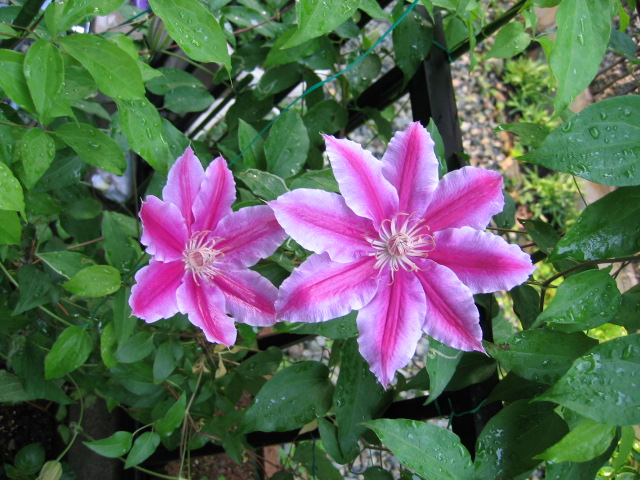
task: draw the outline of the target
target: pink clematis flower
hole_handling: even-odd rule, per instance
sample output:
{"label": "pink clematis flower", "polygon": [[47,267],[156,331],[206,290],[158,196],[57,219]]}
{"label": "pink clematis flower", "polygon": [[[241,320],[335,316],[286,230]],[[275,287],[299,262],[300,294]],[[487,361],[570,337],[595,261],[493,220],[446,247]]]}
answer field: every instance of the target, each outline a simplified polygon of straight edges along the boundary
{"label": "pink clematis flower", "polygon": [[507,290],[525,281],[534,270],[530,257],[498,236],[484,231],[493,216],[503,210],[502,177],[496,172],[470,166],[451,172],[438,181],[438,165],[430,135],[419,123],[412,123],[407,130],[395,134],[381,162],[353,141],[325,136],[328,155],[342,195],[311,189],[298,189],[284,194],[270,204],[278,220],[288,234],[305,248],[315,252],[282,283],[276,306],[279,320],[310,322],[326,321],[358,309],[359,350],[385,388],[397,371],[409,362],[423,331],[439,341],[458,349],[484,351],[478,313],[472,294]]}
{"label": "pink clematis flower", "polygon": [[231,172],[222,156],[214,159],[205,171],[190,147],[170,169],[167,183],[163,190],[164,201],[149,195],[139,211],[143,226],[142,241],[152,258],[149,264],[137,273],[129,302],[132,308],[132,313],[148,322],[171,317],[179,312],[187,315],[191,323],[201,328],[210,342],[232,345],[236,339],[236,330],[230,314],[238,321],[254,326],[269,326],[274,324],[277,289],[266,279],[248,268],[259,260],[272,254],[286,237],[268,206],[252,206],[232,213],[231,206],[235,199],[235,184]]}

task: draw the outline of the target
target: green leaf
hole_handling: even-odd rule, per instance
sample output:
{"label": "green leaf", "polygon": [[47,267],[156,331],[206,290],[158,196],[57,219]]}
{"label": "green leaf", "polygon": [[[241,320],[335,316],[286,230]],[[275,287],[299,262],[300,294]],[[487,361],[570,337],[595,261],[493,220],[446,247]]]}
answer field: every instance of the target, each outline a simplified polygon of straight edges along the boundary
{"label": "green leaf", "polygon": [[0,49],[0,71],[2,71],[2,75],[0,75],[0,88],[5,92],[7,96],[22,108],[31,112],[36,112],[27,84],[23,69],[25,55],[18,52],[4,49]]}
{"label": "green leaf", "polygon": [[621,301],[621,295],[617,287],[615,279],[608,273],[610,269],[586,271],[567,278],[557,289],[556,293],[546,309],[538,317],[531,327],[536,327],[546,322],[550,328],[569,332],[585,330],[597,327],[611,321],[618,311]]}
{"label": "green leaf", "polygon": [[79,326],[72,326],[65,329],[58,337],[48,353],[45,357],[45,379],[49,380],[59,378],[73,371],[85,363],[91,353],[92,347],[92,340],[86,329]]}
{"label": "green leaf", "polygon": [[554,412],[554,405],[546,403],[531,404],[527,398],[512,403],[492,417],[481,432],[476,444],[475,479],[480,480],[494,480],[498,478],[510,478],[528,471],[541,462],[533,457],[561,439],[568,431],[566,424],[560,416]]}
{"label": "green leaf", "polygon": [[284,46],[284,48],[288,48],[300,45],[309,40],[323,35],[332,31],[354,14],[360,4],[360,0],[300,0],[296,5],[296,14],[298,22],[298,28]]}
{"label": "green leaf", "polygon": [[331,405],[331,399],[334,388],[328,377],[329,371],[325,365],[314,361],[305,361],[290,366],[276,373],[260,390],[253,403],[247,411],[241,428],[243,432],[256,431],[284,431],[302,427],[327,412]]}
{"label": "green leaf", "polygon": [[121,150],[113,139],[98,129],[90,125],[82,123],[69,122],[61,125],[53,133],[75,151],[86,163],[118,175],[122,175],[126,168],[126,160]]}
{"label": "green leaf", "polygon": [[45,22],[50,34],[54,37],[68,29],[72,26],[84,23],[87,17],[102,16],[110,14],[119,8],[124,2],[124,0],[61,0],[51,3],[45,11]]}
{"label": "green leaf", "polygon": [[247,169],[236,176],[255,194],[255,195],[265,200],[273,200],[285,192],[289,191],[284,181],[279,177],[269,173],[254,169]]}
{"label": "green leaf", "polygon": [[315,53],[320,47],[320,39],[314,38],[299,45],[291,48],[285,46],[289,39],[296,33],[296,29],[291,29],[278,37],[269,51],[264,63],[265,68],[278,65],[282,65],[292,63],[309,56]]}
{"label": "green leaf", "polygon": [[[362,92],[373,82],[380,72],[382,64],[380,57],[374,54],[369,54],[347,71],[346,71],[345,75],[349,81],[352,93],[354,99],[357,99]],[[349,57],[347,62],[351,63],[355,62],[361,52],[354,52]]]}
{"label": "green leaf", "polygon": [[174,432],[183,422],[186,411],[186,394],[184,392],[168,410],[164,416],[155,422],[155,428],[158,433],[163,436],[167,436]]}
{"label": "green leaf", "polygon": [[[392,34],[394,47],[394,54],[397,66],[402,70],[406,84],[411,79],[417,70],[420,64],[426,57],[431,49],[433,38],[433,28],[426,19],[414,8],[394,30]],[[397,20],[409,6],[405,6],[404,2],[398,2],[393,10],[393,14],[394,20]]]}
{"label": "green leaf", "polygon": [[37,182],[47,170],[53,161],[55,154],[55,142],[49,135],[39,128],[32,128],[25,133],[20,141],[21,149],[21,160],[22,172],[20,175],[24,185],[29,189],[33,188]]}
{"label": "green leaf", "polygon": [[636,120],[640,115],[640,95],[630,95],[603,100],[591,105],[566,121],[547,136],[539,148],[517,159],[559,171],[575,175],[603,185],[628,186],[640,184],[640,171],[638,167],[640,156],[640,126]]}
{"label": "green leaf", "polygon": [[513,301],[513,308],[514,312],[519,318],[523,328],[525,330],[529,329],[539,314],[539,305],[540,295],[536,289],[529,285],[523,285],[513,288],[509,293]]}
{"label": "green leaf", "polygon": [[120,344],[115,354],[115,358],[121,363],[134,363],[148,356],[154,349],[153,337],[152,337],[151,333],[143,331],[137,333]]}
{"label": "green leaf", "polygon": [[115,333],[115,328],[113,323],[109,323],[104,329],[100,337],[100,349],[102,361],[107,368],[111,368],[119,362],[115,356],[117,345],[117,339]]}
{"label": "green leaf", "polygon": [[[581,261],[633,255],[637,252],[640,239],[640,187],[628,187],[615,190],[599,200],[587,206],[576,222],[562,239],[556,244],[556,248],[550,259],[554,261],[570,257]],[[610,214],[615,211],[615,215]]]}
{"label": "green leaf", "polygon": [[301,79],[301,69],[298,64],[281,65],[268,68],[260,78],[256,87],[256,93],[259,98],[266,98],[272,95],[285,91],[285,90],[298,84]]}
{"label": "green leaf", "polygon": [[163,20],[169,34],[191,59],[201,62],[214,62],[223,64],[227,70],[231,71],[231,62],[227,48],[225,35],[212,13],[196,0],[150,0],[150,4],[155,14]]}
{"label": "green leaf", "polygon": [[89,266],[95,265],[95,262],[89,257],[77,252],[65,251],[38,253],[37,256],[39,258],[56,272],[70,279],[83,269]]}
{"label": "green leaf", "polygon": [[611,340],[596,346],[585,355],[576,360],[570,369],[555,385],[536,400],[556,402],[597,422],[610,425],[640,425],[640,397],[638,393],[638,379],[640,375],[640,333]]}
{"label": "green leaf", "polygon": [[20,244],[22,232],[22,225],[17,213],[13,211],[0,210],[0,245],[16,245]]}
{"label": "green leaf", "polygon": [[165,96],[164,107],[169,110],[176,113],[199,112],[204,110],[211,106],[215,98],[207,91],[203,89],[187,87],[180,87],[171,91]]}
{"label": "green leaf", "polygon": [[327,457],[325,452],[321,450],[315,442],[303,442],[296,445],[293,456],[293,460],[303,465],[307,471],[311,473],[318,478],[329,480],[343,480],[343,476]]}
{"label": "green leaf", "polygon": [[525,28],[523,24],[516,21],[512,21],[500,29],[491,48],[487,54],[487,58],[511,58],[524,51],[531,41],[531,37],[525,32]]}
{"label": "green leaf", "polygon": [[369,468],[362,474],[365,480],[393,480],[393,476],[386,469],[385,471],[382,467],[374,466]]}
{"label": "green leaf", "polygon": [[548,127],[534,123],[522,122],[518,122],[518,123],[504,124],[499,125],[496,130],[501,131],[507,131],[517,134],[520,142],[523,146],[534,148],[538,148],[549,134],[550,130]]}
{"label": "green leaf", "polygon": [[306,128],[298,112],[290,110],[278,118],[273,125],[265,144],[265,152],[268,171],[282,178],[287,178],[292,176],[299,172],[306,160],[309,147],[309,139]]}
{"label": "green leaf", "polygon": [[58,40],[63,50],[80,62],[90,73],[99,88],[104,94],[116,99],[137,99],[144,97],[145,91],[140,72],[136,62],[127,53],[112,42],[95,35],[85,34],[74,34]]}
{"label": "green leaf", "polygon": [[22,267],[18,272],[18,282],[21,287],[19,300],[12,313],[16,315],[33,308],[42,305],[51,301],[51,291],[53,287],[50,276],[46,274],[34,265],[28,265]]}
{"label": "green leaf", "polygon": [[263,138],[259,136],[259,132],[243,120],[239,118],[238,129],[238,145],[241,152],[242,152],[244,165],[246,168],[257,169],[263,169],[265,166],[264,152],[263,147],[264,143]]}
{"label": "green leaf", "polygon": [[125,462],[125,469],[130,468],[141,463],[155,452],[160,442],[160,436],[155,432],[148,431],[143,433],[136,438]]}
{"label": "green leaf", "polygon": [[102,234],[104,241],[105,255],[110,265],[122,272],[130,271],[135,265],[141,253],[139,249],[131,241],[121,225],[117,220],[113,213],[108,211],[103,213],[102,224]]}
{"label": "green leaf", "polygon": [[624,293],[621,298],[621,305],[615,318],[610,322],[612,323],[623,326],[629,331],[640,330],[640,285],[636,285],[636,286]]}
{"label": "green leaf", "polygon": [[32,443],[20,449],[17,453],[14,460],[14,464],[17,471],[24,475],[32,475],[39,471],[45,460],[45,451],[43,447],[40,443]]}
{"label": "green leaf", "polygon": [[618,443],[618,436],[616,435],[614,439],[608,446],[607,450],[599,456],[587,462],[563,462],[559,463],[545,462],[546,471],[545,476],[545,480],[583,480],[597,478],[597,473],[604,464],[610,461]]}
{"label": "green leaf", "polygon": [[146,83],[146,88],[151,92],[157,95],[165,95],[175,89],[182,87],[198,88],[203,89],[205,88],[201,81],[196,77],[189,73],[179,69],[162,67],[157,70],[162,74],[162,75]]}
{"label": "green leaf", "polygon": [[158,348],[154,358],[153,369],[153,380],[158,383],[163,382],[173,371],[177,365],[173,351],[173,347],[171,342],[163,342]]}
{"label": "green leaf", "polygon": [[24,390],[19,378],[15,375],[3,369],[4,370],[0,370],[0,402],[23,402],[30,399],[30,397]]}
{"label": "green leaf", "polygon": [[487,353],[498,361],[505,367],[525,379],[548,384],[552,384],[568,371],[575,359],[582,355],[598,342],[582,333],[565,333],[539,329],[517,332],[504,343],[497,345],[486,343]]}
{"label": "green leaf", "polygon": [[130,337],[138,321],[132,314],[128,301],[130,294],[130,287],[124,287],[118,291],[114,297],[113,304],[113,316],[115,331],[118,340],[118,344],[120,344]]}
{"label": "green leaf", "polygon": [[330,192],[339,193],[339,186],[334,176],[332,168],[321,170],[314,170],[307,172],[292,180],[290,184],[290,189],[292,190],[300,188],[310,188],[324,190]]}
{"label": "green leaf", "polygon": [[340,372],[337,382],[333,400],[338,428],[338,441],[343,457],[340,463],[349,463],[360,453],[359,438],[368,429],[362,423],[370,420],[380,413],[392,400],[392,394],[384,389],[371,372],[367,363],[359,353],[356,339],[352,338],[343,345],[340,356]]}
{"label": "green leaf", "polygon": [[278,324],[276,331],[283,332],[287,332],[299,334],[307,334],[318,335],[333,339],[347,339],[356,336],[358,332],[355,319],[357,314],[354,312],[328,321],[315,323],[302,322],[282,324]]}
{"label": "green leaf", "polygon": [[429,349],[427,355],[426,368],[430,379],[429,395],[427,403],[434,401],[444,390],[453,376],[458,365],[462,357],[461,351],[443,344],[434,339],[430,339],[429,344]]}
{"label": "green leaf", "polygon": [[103,265],[90,266],[82,270],[75,275],[67,282],[62,287],[74,294],[86,297],[98,297],[108,295],[118,291],[121,285],[120,273],[112,267]]}
{"label": "green leaf", "polygon": [[550,66],[558,82],[558,88],[554,102],[555,111],[559,114],[565,110],[579,93],[586,88],[596,74],[605,52],[610,35],[611,23],[609,13],[611,3],[607,0],[574,0],[569,2],[562,2],[556,11],[557,35],[549,59]]}
{"label": "green leaf", "polygon": [[563,439],[540,454],[536,458],[550,461],[557,463],[568,461],[579,462],[589,461],[605,452],[616,434],[616,427],[612,425],[604,425],[585,418],[568,433]]}
{"label": "green leaf", "polygon": [[316,145],[324,144],[324,140],[320,134],[324,133],[328,134],[332,134],[347,126],[348,114],[346,109],[333,99],[325,99],[313,105],[303,117],[311,144]]}
{"label": "green leaf", "polygon": [[40,39],[30,46],[25,58],[23,67],[26,81],[30,91],[35,108],[43,124],[48,124],[48,115],[54,102],[63,88],[64,72],[63,58],[57,47],[47,40]]}
{"label": "green leaf", "polygon": [[433,425],[412,420],[398,419],[380,419],[367,422],[367,426],[373,429],[382,442],[387,446],[404,466],[411,469],[419,475],[432,480],[470,480],[474,476],[470,454],[461,443],[459,437],[451,431]]}
{"label": "green leaf", "polygon": [[119,431],[108,437],[100,440],[88,442],[82,442],[90,449],[102,456],[110,458],[116,458],[124,455],[130,450],[133,436],[132,433],[124,431]]}
{"label": "green leaf", "polygon": [[11,171],[8,166],[1,162],[0,163],[0,210],[18,211],[24,214],[24,197],[22,187]]}
{"label": "green leaf", "polygon": [[168,141],[164,138],[161,118],[156,108],[145,98],[134,100],[116,101],[120,117],[120,125],[132,149],[147,161],[154,169],[165,175],[168,170],[168,165],[175,159],[169,150]]}

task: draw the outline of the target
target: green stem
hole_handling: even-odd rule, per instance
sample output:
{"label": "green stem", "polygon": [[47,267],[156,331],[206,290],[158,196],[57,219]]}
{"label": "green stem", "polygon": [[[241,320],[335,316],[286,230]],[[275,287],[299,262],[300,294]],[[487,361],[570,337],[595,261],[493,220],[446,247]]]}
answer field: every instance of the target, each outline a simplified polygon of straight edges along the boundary
{"label": "green stem", "polygon": [[180,59],[190,64],[195,67],[200,69],[205,72],[206,72],[214,77],[216,73],[206,68],[200,64],[192,60],[187,57],[174,53],[171,52],[165,49],[160,52]]}
{"label": "green stem", "polygon": [[72,375],[66,375],[74,385],[76,389],[79,394],[80,404],[80,412],[78,422],[78,426],[74,430],[74,434],[71,440],[65,448],[55,460],[59,462],[67,453],[74,443],[82,426],[82,423],[84,411],[83,399],[82,395],[78,386],[71,376]]}
{"label": "green stem", "polygon": [[37,307],[37,308],[53,318],[64,324],[68,326],[75,326],[72,323],[64,319],[53,313],[53,312],[42,306]]}
{"label": "green stem", "polygon": [[20,287],[18,283],[11,275],[6,268],[3,263],[0,262],[0,268],[8,279],[16,288],[20,289]]}

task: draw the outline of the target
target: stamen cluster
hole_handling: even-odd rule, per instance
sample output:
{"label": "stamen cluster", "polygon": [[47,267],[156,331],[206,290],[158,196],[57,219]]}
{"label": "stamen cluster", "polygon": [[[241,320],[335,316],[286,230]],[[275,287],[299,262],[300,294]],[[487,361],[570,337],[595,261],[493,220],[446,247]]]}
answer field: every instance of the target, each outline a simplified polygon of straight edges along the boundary
{"label": "stamen cluster", "polygon": [[216,264],[224,255],[221,251],[215,248],[217,238],[213,237],[209,237],[209,231],[200,231],[192,235],[183,253],[183,260],[185,264],[185,271],[190,271],[197,284],[199,279],[211,278],[221,273]]}

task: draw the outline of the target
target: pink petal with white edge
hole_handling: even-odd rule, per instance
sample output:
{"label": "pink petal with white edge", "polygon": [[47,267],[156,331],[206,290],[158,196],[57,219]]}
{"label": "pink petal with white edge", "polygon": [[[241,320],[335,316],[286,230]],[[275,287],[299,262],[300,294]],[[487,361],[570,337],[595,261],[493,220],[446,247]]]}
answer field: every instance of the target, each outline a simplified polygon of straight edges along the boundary
{"label": "pink petal with white edge", "polygon": [[220,343],[230,347],[235,343],[237,332],[232,319],[225,314],[225,301],[223,293],[214,285],[205,280],[199,280],[197,284],[192,275],[185,275],[183,283],[177,293],[178,304],[180,311],[188,316],[190,322],[203,330],[208,341],[214,343]]}
{"label": "pink petal with white edge", "polygon": [[482,344],[482,332],[479,322],[479,312],[474,302],[472,293],[456,276],[451,270],[428,259],[420,259],[416,262],[420,270],[415,273],[425,292],[427,305],[427,313],[423,328],[426,333],[435,339],[454,348],[467,351],[476,350],[484,352]]}
{"label": "pink petal with white edge", "polygon": [[384,219],[390,218],[398,212],[398,195],[395,189],[391,184],[382,174],[382,162],[378,160],[369,152],[363,149],[358,143],[344,139],[337,139],[333,136],[325,135],[326,149],[331,163],[334,175],[340,187],[340,191],[350,209],[354,211],[358,216],[372,219],[377,230]]}
{"label": "pink petal with white edge", "polygon": [[312,189],[297,189],[282,195],[276,200],[268,203],[274,212],[279,223],[292,238],[305,248],[317,253],[327,252],[332,260],[339,262],[351,262],[373,250],[366,237],[374,238],[378,236],[371,220],[358,216],[348,208],[343,197],[334,193]]}
{"label": "pink petal with white edge", "polygon": [[154,196],[148,196],[146,201],[142,203],[140,214],[143,230],[140,242],[147,246],[146,251],[159,261],[172,261],[181,259],[188,237],[186,224],[176,204],[164,202]]}
{"label": "pink petal with white edge", "polygon": [[422,335],[422,327],[426,313],[425,294],[414,273],[399,269],[392,280],[388,271],[384,272],[380,280],[380,287],[377,294],[367,306],[359,311],[357,318],[359,350],[380,382],[385,388],[394,376],[397,370],[407,365],[414,354],[418,342]]}
{"label": "pink petal with white edge", "polygon": [[268,280],[253,270],[239,270],[226,272],[213,278],[214,282],[222,292],[225,298],[226,310],[233,316],[236,321],[255,326],[272,326],[276,321],[274,304],[278,294],[276,287]]}
{"label": "pink petal with white edge", "polygon": [[337,263],[330,260],[328,253],[312,255],[301,265],[281,284],[279,297],[276,303],[277,317],[279,321],[302,322],[315,323],[343,316],[368,304],[375,294],[379,285],[378,271],[373,268],[375,261],[372,257],[364,257],[352,263]]}
{"label": "pink petal with white edge", "polygon": [[160,319],[173,317],[179,311],[177,302],[176,293],[181,284],[185,272],[183,263],[179,261],[164,263],[152,259],[148,265],[137,272],[135,276],[136,283],[132,288],[129,303],[132,309],[132,314],[148,322],[154,322]]}
{"label": "pink petal with white edge", "polygon": [[167,183],[163,190],[163,199],[168,202],[175,204],[179,209],[189,228],[190,228],[193,222],[194,218],[192,210],[193,204],[198,194],[202,182],[204,178],[204,170],[201,163],[195,155],[191,147],[187,147],[183,155],[179,157],[169,171]]}
{"label": "pink petal with white edge", "polygon": [[441,180],[433,193],[431,202],[427,207],[423,216],[433,232],[449,228],[456,228],[466,226],[478,229],[485,229],[494,215],[502,212],[504,205],[504,199],[502,191],[503,182],[502,175],[497,172],[475,167],[462,167],[464,168],[447,173]]}
{"label": "pink petal with white edge", "polygon": [[407,213],[416,213],[421,214],[425,209],[438,182],[438,161],[434,152],[434,143],[428,131],[418,122],[413,122],[405,131],[397,132],[391,140],[382,159],[382,173],[397,190],[399,198],[399,211]]}
{"label": "pink petal with white edge", "polygon": [[270,207],[263,205],[258,206],[246,207],[223,218],[213,232],[212,236],[217,237],[216,248],[221,250],[224,255],[222,262],[230,265],[230,268],[247,267],[253,265],[263,258],[271,256],[287,237],[286,233],[279,225]]}
{"label": "pink petal with white edge", "polygon": [[525,282],[534,271],[530,256],[523,252],[519,246],[508,243],[497,235],[466,227],[458,229],[448,229],[434,234],[436,247],[429,255],[430,259],[449,268],[473,293],[488,293],[503,290],[508,290]]}
{"label": "pink petal with white edge", "polygon": [[193,227],[193,231],[213,231],[221,219],[230,214],[232,210],[231,206],[235,200],[235,183],[232,174],[223,157],[218,157],[207,167],[199,194],[196,198],[193,207],[195,219]]}

